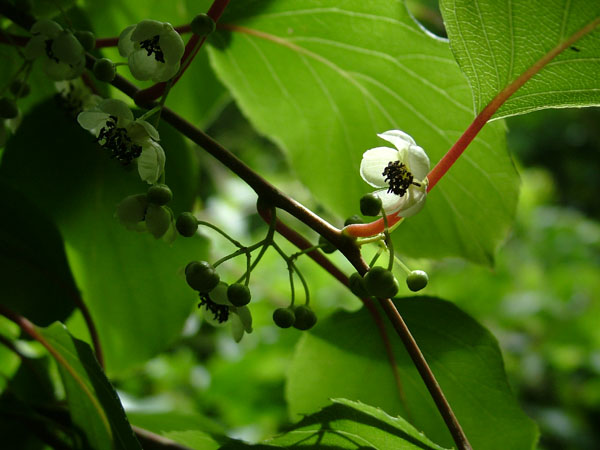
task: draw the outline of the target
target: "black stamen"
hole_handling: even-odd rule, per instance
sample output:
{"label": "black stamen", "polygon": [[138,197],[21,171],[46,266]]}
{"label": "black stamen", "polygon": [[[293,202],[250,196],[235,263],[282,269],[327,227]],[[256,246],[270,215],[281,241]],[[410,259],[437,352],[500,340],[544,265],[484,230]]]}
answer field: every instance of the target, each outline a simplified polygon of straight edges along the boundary
{"label": "black stamen", "polygon": [[388,193],[393,193],[401,197],[405,195],[410,185],[415,185],[421,187],[420,183],[414,181],[412,173],[408,171],[406,165],[398,161],[390,161],[384,170],[382,175],[386,177],[384,181],[389,183]]}
{"label": "black stamen", "polygon": [[96,140],[102,147],[112,152],[111,157],[116,159],[124,164],[128,164],[134,159],[140,156],[142,151],[142,147],[133,143],[131,139],[128,135],[126,129],[121,127],[117,127],[117,117],[111,115],[107,121],[106,126],[102,128]]}
{"label": "black stamen", "polygon": [[140,47],[147,51],[147,56],[154,54],[156,60],[160,62],[165,63],[163,51],[159,45],[159,35],[156,35],[150,39],[145,40],[140,42]]}
{"label": "black stamen", "polygon": [[200,298],[201,300],[198,306],[200,308],[205,305],[207,311],[209,311],[213,314],[213,318],[220,323],[226,322],[229,317],[229,308],[227,305],[223,305],[213,302],[209,295],[210,294],[200,294]]}

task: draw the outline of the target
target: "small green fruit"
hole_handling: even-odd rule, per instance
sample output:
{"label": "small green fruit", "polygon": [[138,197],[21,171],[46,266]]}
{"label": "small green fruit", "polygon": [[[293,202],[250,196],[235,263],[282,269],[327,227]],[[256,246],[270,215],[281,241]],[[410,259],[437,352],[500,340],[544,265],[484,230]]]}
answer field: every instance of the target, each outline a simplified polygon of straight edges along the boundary
{"label": "small green fruit", "polygon": [[248,287],[240,283],[234,283],[228,287],[227,292],[227,297],[230,303],[237,307],[241,307],[247,305],[251,299],[251,295],[250,291]]}
{"label": "small green fruit", "polygon": [[18,109],[17,105],[15,101],[11,99],[3,96],[0,100],[0,119],[12,119],[18,116]]}
{"label": "small green fruit", "polygon": [[85,50],[89,52],[95,48],[96,40],[94,33],[90,31],[82,30],[77,30],[74,34],[77,39]]}
{"label": "small green fruit", "polygon": [[290,308],[277,308],[273,313],[273,320],[276,325],[281,328],[289,328],[294,324],[295,320],[295,316],[294,311]]}
{"label": "small green fruit", "polygon": [[215,31],[216,25],[213,19],[206,14],[199,14],[195,16],[190,25],[192,32],[202,37],[203,37]]}
{"label": "small green fruit", "polygon": [[360,200],[360,209],[361,213],[365,216],[377,216],[381,212],[382,202],[381,198],[374,193],[370,193],[363,196]]}
{"label": "small green fruit", "polygon": [[194,236],[197,230],[198,226],[198,222],[195,216],[190,212],[182,212],[178,217],[176,222],[176,226],[177,230],[182,236],[186,237],[190,237]]}
{"label": "small green fruit", "polygon": [[93,72],[95,76],[99,81],[108,82],[112,82],[116,75],[116,69],[115,65],[112,60],[106,58],[102,58],[95,61],[93,68]]}
{"label": "small green fruit", "polygon": [[163,206],[159,206],[154,204],[149,204],[146,213],[145,220],[148,231],[157,239],[163,236],[167,232],[172,221],[172,214],[169,209]]}
{"label": "small green fruit", "polygon": [[395,296],[399,290],[399,286],[398,282],[391,271],[379,266],[377,266],[368,271],[364,278],[365,286],[368,292],[372,295],[379,298],[391,298]]}
{"label": "small green fruit", "polygon": [[161,206],[165,205],[171,201],[173,197],[172,191],[167,185],[163,184],[157,184],[149,187],[148,192],[147,190],[148,201],[153,204]]}
{"label": "small green fruit", "polygon": [[220,277],[211,264],[205,261],[192,261],[185,267],[186,280],[189,286],[201,293],[208,293],[218,285],[220,281]]}
{"label": "small green fruit", "polygon": [[295,318],[293,326],[300,330],[307,330],[313,327],[317,323],[317,318],[315,314],[310,307],[305,305],[301,305],[294,309]]}
{"label": "small green fruit", "polygon": [[414,270],[407,276],[406,281],[407,285],[411,291],[416,292],[426,287],[428,283],[428,277],[427,273],[421,270]]}
{"label": "small green fruit", "polygon": [[364,278],[357,272],[354,272],[349,278],[349,287],[353,294],[360,298],[366,298],[371,297],[367,290],[365,284]]}

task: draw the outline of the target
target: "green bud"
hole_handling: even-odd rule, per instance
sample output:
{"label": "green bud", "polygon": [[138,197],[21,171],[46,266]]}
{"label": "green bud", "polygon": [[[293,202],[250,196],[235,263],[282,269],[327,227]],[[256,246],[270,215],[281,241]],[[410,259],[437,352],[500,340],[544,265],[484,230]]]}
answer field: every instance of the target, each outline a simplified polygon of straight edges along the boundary
{"label": "green bud", "polygon": [[10,85],[9,89],[15,98],[22,98],[27,96],[30,92],[30,88],[29,84],[24,81],[20,80],[14,80]]}
{"label": "green bud", "polygon": [[198,222],[195,216],[190,212],[182,212],[178,217],[176,222],[176,226],[177,230],[182,236],[186,237],[190,237],[194,236],[197,230],[198,226]]}
{"label": "green bud", "polygon": [[380,266],[376,266],[367,272],[364,278],[365,285],[368,292],[372,295],[379,298],[391,298],[396,295],[399,289],[399,284],[392,272]]}
{"label": "green bud", "polygon": [[321,235],[319,238],[319,245],[321,246],[321,250],[325,253],[330,254],[336,251],[338,249]]}
{"label": "green bud", "polygon": [[77,39],[85,50],[89,52],[95,48],[96,40],[94,33],[90,31],[82,30],[77,30],[74,34]]}
{"label": "green bud", "polygon": [[365,216],[377,216],[381,211],[382,204],[382,200],[374,193],[370,193],[363,196],[360,200],[360,209],[361,213]]}
{"label": "green bud", "polygon": [[172,215],[169,209],[163,206],[159,206],[154,204],[149,204],[146,213],[145,221],[148,231],[157,239],[163,236],[167,232],[172,220]]}
{"label": "green bud", "polygon": [[220,277],[211,264],[205,261],[192,261],[185,267],[186,280],[189,286],[201,293],[208,293],[218,285],[220,281]]}
{"label": "green bud", "polygon": [[364,221],[361,217],[357,215],[353,215],[345,220],[344,225],[345,226],[351,225],[354,224],[360,224],[364,223]]}
{"label": "green bud", "polygon": [[290,308],[277,308],[273,313],[273,320],[276,325],[281,328],[289,328],[294,324],[295,320],[295,316],[294,311]]}
{"label": "green bud", "polygon": [[0,119],[12,119],[18,116],[18,108],[16,102],[12,99],[3,96],[0,100]]}
{"label": "green bud", "polygon": [[199,14],[195,16],[191,23],[191,28],[192,32],[202,37],[203,37],[215,31],[216,25],[213,19],[206,14]]}
{"label": "green bud", "polygon": [[234,283],[228,287],[227,293],[227,297],[230,303],[237,307],[241,307],[247,305],[251,299],[251,295],[250,291],[248,287],[240,283]]}
{"label": "green bud", "polygon": [[358,272],[354,272],[349,278],[349,287],[353,294],[360,298],[366,298],[371,297],[367,290],[364,279]]}
{"label": "green bud", "polygon": [[95,76],[99,81],[108,82],[112,82],[116,75],[116,67],[113,61],[107,58],[102,58],[96,60],[93,66],[93,72]]}
{"label": "green bud", "polygon": [[406,283],[410,290],[416,292],[426,287],[428,283],[428,277],[427,273],[421,270],[415,270],[410,273],[406,279]]}
{"label": "green bud", "polygon": [[161,206],[165,205],[171,201],[173,197],[172,191],[167,185],[163,184],[157,184],[149,187],[148,192],[147,190],[148,201],[153,204]]}
{"label": "green bud", "polygon": [[307,330],[313,327],[317,323],[317,318],[315,314],[310,307],[305,305],[301,305],[294,309],[295,318],[293,326],[300,330]]}

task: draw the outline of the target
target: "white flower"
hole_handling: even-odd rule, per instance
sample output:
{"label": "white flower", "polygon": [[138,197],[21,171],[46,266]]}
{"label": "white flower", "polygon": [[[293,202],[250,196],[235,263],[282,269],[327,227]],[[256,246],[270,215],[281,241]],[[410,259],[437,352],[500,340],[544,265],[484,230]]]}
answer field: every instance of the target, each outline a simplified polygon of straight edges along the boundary
{"label": "white flower", "polygon": [[80,113],[77,118],[80,125],[94,134],[98,143],[103,147],[111,151],[112,157],[126,164],[137,158],[138,171],[141,179],[151,184],[157,182],[164,168],[165,156],[163,149],[157,142],[159,138],[158,132],[150,123],[140,119],[135,120],[132,112],[124,102],[114,99],[107,99],[100,102],[94,109]]}
{"label": "white flower", "polygon": [[128,64],[132,74],[138,80],[152,80],[156,82],[166,81],[173,77],[179,70],[181,58],[184,52],[184,44],[182,38],[169,23],[152,20],[144,20],[136,25],[132,25],[123,30],[119,37],[118,47],[120,55],[128,58]]}
{"label": "white flower", "polygon": [[85,67],[85,50],[74,35],[70,32],[65,30],[57,23],[48,19],[41,19],[32,26],[31,31],[33,35],[24,50],[25,57],[30,61],[39,57],[43,57],[43,70],[48,77],[56,81],[74,79],[81,75]]}
{"label": "white flower", "polygon": [[368,150],[364,153],[360,167],[361,177],[372,186],[382,188],[374,193],[381,198],[386,215],[397,213],[403,217],[408,217],[417,213],[423,208],[426,198],[428,181],[427,176],[430,166],[429,158],[421,147],[417,146],[414,140],[404,132],[397,130],[390,130],[377,136],[393,144],[397,148],[379,147]]}

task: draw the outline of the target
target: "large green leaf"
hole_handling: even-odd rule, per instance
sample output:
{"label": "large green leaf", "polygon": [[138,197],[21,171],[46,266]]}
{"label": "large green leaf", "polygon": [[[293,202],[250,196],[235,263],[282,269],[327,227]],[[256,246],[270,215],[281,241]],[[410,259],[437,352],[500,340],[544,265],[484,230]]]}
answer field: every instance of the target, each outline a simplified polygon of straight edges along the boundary
{"label": "large green leaf", "polygon": [[[516,0],[505,2],[494,0],[440,0],[441,9],[452,49],[471,86],[476,111],[480,112],[495,95],[543,56],[559,44],[594,20],[600,19],[600,2],[585,0],[563,0],[559,1],[531,0]],[[600,29],[597,29],[560,54],[514,94],[496,113],[496,118],[520,114],[545,108],[593,106],[600,105],[600,77],[597,72],[600,59]]]}
{"label": "large green leaf", "polygon": [[92,449],[100,450],[130,450],[141,449],[128,422],[118,396],[99,365],[89,345],[71,336],[64,325],[56,323],[45,329],[38,327],[38,331],[58,355],[53,355],[57,360],[58,365],[64,385],[69,409],[73,423],[83,430]]}
{"label": "large green leaf", "polygon": [[[95,144],[91,136],[49,101],[40,105],[25,118],[18,132],[8,143],[0,168],[0,178],[17,188],[39,207],[54,218],[65,240],[68,259],[84,301],[88,306],[97,325],[109,370],[118,371],[138,364],[168,346],[178,334],[195,303],[195,293],[188,288],[181,272],[188,261],[201,258],[207,247],[199,237],[176,240],[172,246],[156,240],[146,233],[140,234],[125,230],[113,216],[116,205],[125,196],[145,191],[148,185],[140,181],[135,169],[127,171]],[[161,127],[161,141],[167,155],[167,181],[174,193],[172,206],[176,213],[191,207],[197,171],[193,156],[179,135],[171,129]],[[36,301],[45,302],[46,298],[40,297]]]}
{"label": "large green leaf", "polygon": [[[340,312],[319,324],[314,331],[305,335],[298,346],[288,377],[286,390],[291,413],[295,415],[315,412],[328,403],[330,397],[343,397],[364,402],[381,408],[389,414],[400,414],[439,445],[452,446],[452,440],[416,369],[393,330],[388,325],[388,333],[391,337],[406,403],[401,401],[388,360],[379,335],[369,314],[363,309],[354,313]],[[471,318],[450,303],[437,299],[417,297],[397,300],[396,305],[418,343],[473,447],[489,450],[512,449],[516,450],[533,449],[537,438],[537,427],[520,409],[506,379],[501,355],[496,341],[490,333]]]}
{"label": "large green leaf", "polygon": [[6,219],[0,222],[0,284],[3,290],[1,304],[43,326],[58,320],[65,320],[71,313],[75,305],[74,299],[79,297],[65,254],[62,239],[55,225],[49,217],[19,192],[0,180],[0,209]]}
{"label": "large green leaf", "polygon": [[[210,58],[219,77],[230,89],[241,108],[258,130],[271,138],[287,151],[294,169],[316,198],[342,217],[357,213],[359,196],[372,189],[359,177],[359,164],[364,150],[388,144],[375,135],[390,129],[400,129],[410,134],[428,153],[433,164],[440,159],[472,121],[473,115],[468,85],[453,58],[447,42],[429,35],[414,22],[402,3],[384,0],[339,2],[334,0],[281,0],[272,2],[252,1],[232,3],[222,21],[226,27],[213,36]],[[398,248],[407,255],[435,257],[456,255],[480,262],[491,262],[496,245],[503,237],[514,213],[517,193],[517,176],[506,152],[503,124],[491,124],[481,133],[462,158],[429,196],[425,209],[395,232]]]}

